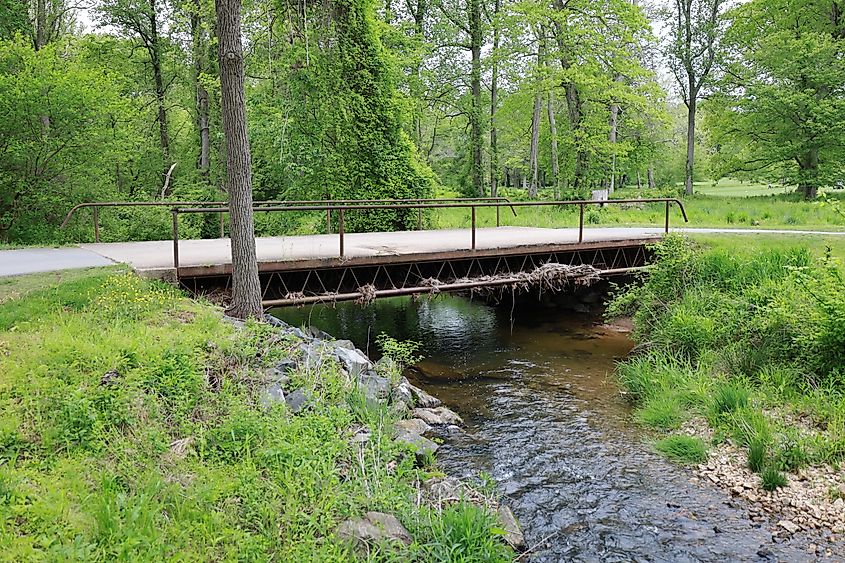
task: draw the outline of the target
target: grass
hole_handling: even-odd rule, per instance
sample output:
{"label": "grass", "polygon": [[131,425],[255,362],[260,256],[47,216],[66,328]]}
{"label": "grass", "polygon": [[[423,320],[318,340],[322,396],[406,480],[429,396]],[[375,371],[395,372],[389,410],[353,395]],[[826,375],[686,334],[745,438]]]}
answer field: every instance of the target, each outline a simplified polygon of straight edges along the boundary
{"label": "grass", "polygon": [[[333,531],[340,521],[373,509],[395,514],[416,538],[412,545],[376,546],[370,561],[504,561],[510,558],[488,511],[461,504],[442,511],[418,505],[416,483],[428,476],[428,469],[417,467],[408,450],[389,439],[395,415],[386,408],[369,407],[344,374],[328,362],[318,369],[300,367],[291,374],[293,386],[306,388],[314,399],[312,407],[294,417],[282,404],[267,408],[260,401],[260,382],[274,362],[296,355],[298,343],[262,324],[250,323],[241,332],[221,321],[218,308],[188,299],[169,286],[144,281],[121,269],[98,270],[4,280],[0,319],[0,559],[12,561],[55,560],[205,560],[349,561],[353,556],[349,546],[334,538]],[[360,447],[349,443],[352,428],[369,427],[372,438]]]}
{"label": "grass", "polygon": [[[642,284],[631,286],[619,293],[610,304],[609,315],[632,315],[640,352],[617,366],[617,375],[636,406],[635,416],[639,422],[662,431],[677,429],[678,418],[701,417],[712,427],[714,436],[727,437],[738,447],[747,449],[750,468],[761,473],[770,467],[778,471],[793,472],[807,465],[838,467],[845,459],[845,326],[840,320],[845,317],[845,271],[837,260],[844,246],[828,249],[820,244],[806,246],[807,238],[790,236],[741,238],[749,243],[740,246],[734,236],[714,236],[690,241],[680,237],[670,237],[656,249],[658,263]],[[669,456],[676,457],[669,448],[663,450]],[[796,428],[793,420],[805,421]]]}
{"label": "grass", "polygon": [[[692,196],[682,197],[690,222],[685,224],[676,205],[671,206],[670,223],[672,227],[709,228],[740,228],[845,231],[845,218],[829,206],[822,206],[817,202],[804,201],[800,195],[778,193],[757,189],[751,190],[752,197],[714,187]],[[641,207],[628,205],[589,206],[585,214],[586,227],[662,226],[664,222],[665,204],[649,204]],[[554,228],[578,227],[578,208],[574,206],[560,208],[545,206],[541,207],[517,207],[515,218],[509,208],[500,208],[501,224],[507,226],[524,226]],[[470,209],[450,208],[434,211],[430,217],[430,228],[468,228],[471,224]],[[476,224],[480,227],[496,227],[496,213],[494,208],[478,208]],[[652,197],[660,194],[642,193],[632,187],[615,192],[614,198]],[[525,192],[520,189],[501,192],[516,201],[525,200]],[[845,191],[831,191],[828,196],[841,201],[845,200]],[[539,200],[550,200],[554,197],[547,191],[541,191]],[[453,192],[443,192],[442,197],[454,196]]]}
{"label": "grass", "polygon": [[655,445],[655,449],[671,460],[679,463],[689,465],[701,463],[707,460],[707,447],[703,440],[699,438],[685,435],[670,435],[659,440]]}
{"label": "grass", "polygon": [[758,473],[762,471],[766,465],[767,459],[767,445],[763,440],[757,439],[753,439],[749,445],[748,456],[748,466],[751,471]]}
{"label": "grass", "polygon": [[784,474],[774,467],[767,467],[761,472],[762,488],[769,491],[784,487],[788,484],[788,479]]}

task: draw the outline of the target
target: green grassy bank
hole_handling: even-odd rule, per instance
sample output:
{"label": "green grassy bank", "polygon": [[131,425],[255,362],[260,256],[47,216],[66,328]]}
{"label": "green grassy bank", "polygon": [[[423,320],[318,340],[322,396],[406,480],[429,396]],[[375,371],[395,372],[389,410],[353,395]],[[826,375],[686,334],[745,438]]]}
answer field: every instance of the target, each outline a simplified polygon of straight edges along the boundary
{"label": "green grassy bank", "polygon": [[[638,352],[618,366],[618,375],[637,407],[636,419],[662,433],[656,447],[671,458],[691,464],[705,460],[707,448],[728,441],[747,451],[748,467],[761,475],[763,487],[770,489],[784,485],[787,474],[812,465],[837,467],[845,458],[845,289],[841,264],[822,246],[811,250],[788,237],[739,246],[715,236],[698,243],[672,236],[658,247],[659,260],[642,284],[623,290],[610,304],[609,315],[633,315]],[[705,439],[678,431],[696,418],[710,429]]]}
{"label": "green grassy bank", "polygon": [[[845,230],[845,217],[830,206],[821,205],[816,201],[806,202],[797,194],[775,194],[752,196],[725,196],[712,193],[681,197],[690,220],[686,225],[676,206],[672,205],[670,218],[672,227],[792,229],[835,231]],[[665,209],[662,203],[641,206],[622,205],[590,206],[584,215],[587,226],[663,226]],[[560,228],[577,226],[579,220],[577,207],[546,207],[516,207],[516,218],[507,207],[500,210],[502,225]],[[432,228],[467,228],[471,223],[470,209],[453,208],[434,211],[430,219]],[[628,199],[679,195],[673,192],[651,192],[628,188],[615,192],[614,197]],[[494,209],[479,209],[477,216],[477,225],[487,227],[496,226],[496,214]],[[515,201],[527,201],[524,190],[502,190],[501,194]],[[839,202],[845,200],[845,194],[831,191],[826,197]],[[554,195],[548,190],[542,190],[539,199],[552,200]],[[454,197],[455,193],[444,193],[442,197]]]}
{"label": "green grassy bank", "polygon": [[[283,358],[296,357],[298,343],[286,334],[256,322],[239,329],[221,321],[220,309],[188,299],[170,287],[142,280],[123,270],[99,270],[7,279],[0,285],[0,559],[10,561],[124,560],[139,561],[346,561],[355,558],[351,547],[334,537],[339,522],[371,510],[394,513],[412,534],[413,543],[372,545],[364,556],[373,561],[505,561],[513,556],[497,537],[501,534],[488,511],[462,502],[438,508],[420,502],[419,483],[436,470],[420,466],[409,448],[390,439],[395,416],[388,407],[368,404],[338,367],[324,362],[318,370],[298,366],[290,375],[293,386],[307,389],[314,405],[295,415],[282,403],[263,407],[258,391],[268,369]],[[371,438],[361,445],[349,442],[355,428],[369,427]]]}

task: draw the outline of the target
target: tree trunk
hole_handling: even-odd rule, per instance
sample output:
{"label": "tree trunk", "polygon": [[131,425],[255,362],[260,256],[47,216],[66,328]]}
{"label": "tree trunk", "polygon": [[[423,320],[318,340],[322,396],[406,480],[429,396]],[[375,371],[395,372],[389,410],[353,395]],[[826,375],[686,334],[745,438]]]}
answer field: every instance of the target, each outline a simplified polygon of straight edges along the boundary
{"label": "tree trunk", "polygon": [[260,288],[254,231],[250,145],[247,134],[246,115],[244,93],[244,63],[241,39],[240,0],[216,0],[219,63],[220,69],[222,122],[226,144],[226,179],[229,197],[233,296],[227,313],[237,318],[260,317],[262,313]]}
{"label": "tree trunk", "polygon": [[[162,176],[164,182],[167,178],[171,165],[169,147],[169,138],[165,100],[166,89],[165,89],[162,70],[161,49],[158,32],[155,1],[151,1],[150,28],[150,38],[148,46],[150,61],[154,76],[155,92],[157,107],[157,120],[159,124],[159,133],[163,164],[163,171]],[[170,195],[172,183],[168,182],[167,189],[162,192],[162,197],[166,198]]]}
{"label": "tree trunk", "polygon": [[191,17],[192,48],[194,63],[194,78],[196,97],[196,124],[199,141],[199,152],[197,160],[197,168],[202,178],[207,182],[209,178],[210,154],[209,107],[209,95],[202,82],[202,74],[206,67],[206,58],[207,46],[201,24],[200,13],[201,8],[199,0],[195,0]]}
{"label": "tree trunk", "polygon": [[499,160],[497,140],[497,135],[496,116],[498,100],[498,54],[500,39],[500,34],[498,18],[501,7],[501,0],[495,0],[494,6],[493,23],[493,45],[491,57],[492,61],[491,76],[491,94],[490,117],[490,173],[491,197],[498,197],[498,172]]}
{"label": "tree trunk", "polygon": [[[613,193],[616,187],[616,147],[618,131],[618,116],[620,107],[617,102],[612,102],[610,106],[609,128],[608,139],[612,149],[610,175],[607,188],[609,193]],[[614,78],[614,81],[620,81],[622,76],[618,75]]]}
{"label": "tree trunk", "polygon": [[688,196],[693,194],[694,155],[695,141],[695,123],[697,104],[697,93],[690,90],[690,94],[688,104],[687,139],[687,151],[685,173],[685,192]]}
{"label": "tree trunk", "polygon": [[473,188],[476,194],[482,198],[485,194],[485,190],[483,182],[483,145],[481,115],[481,55],[482,43],[481,0],[468,0],[469,16],[470,46],[472,60],[471,69],[471,84],[472,104],[470,117],[471,133],[471,175]]}
{"label": "tree trunk", "polygon": [[528,192],[528,196],[532,198],[537,197],[538,193],[539,167],[538,160],[540,125],[540,119],[542,104],[542,99],[541,94],[538,90],[535,94],[532,118],[532,132],[530,149],[529,166],[531,174],[531,179]]}
{"label": "tree trunk", "polygon": [[655,189],[656,187],[654,176],[654,169],[653,164],[650,164],[647,171],[647,177],[648,185],[649,189]]}
{"label": "tree trunk", "polygon": [[551,153],[552,179],[555,199],[560,199],[561,195],[560,190],[559,165],[558,146],[557,131],[554,104],[554,93],[550,90],[548,95],[547,106],[549,124],[550,128],[551,146]]}
{"label": "tree trunk", "polygon": [[799,190],[803,193],[805,200],[811,200],[817,198],[818,186],[817,176],[819,161],[819,152],[817,148],[813,148],[808,150],[802,159],[799,160],[801,179],[799,182]]}

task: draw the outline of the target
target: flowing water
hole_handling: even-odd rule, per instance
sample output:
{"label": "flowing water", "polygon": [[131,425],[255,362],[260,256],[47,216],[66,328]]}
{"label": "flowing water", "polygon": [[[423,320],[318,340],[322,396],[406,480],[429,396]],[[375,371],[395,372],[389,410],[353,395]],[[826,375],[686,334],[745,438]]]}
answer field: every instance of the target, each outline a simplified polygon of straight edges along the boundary
{"label": "flowing water", "polygon": [[604,325],[597,318],[554,309],[495,307],[457,297],[440,297],[434,300],[395,299],[378,301],[366,308],[351,304],[273,311],[277,316],[295,325],[311,324],[339,338],[347,338],[372,355],[377,355],[373,341],[380,332],[421,342],[426,359],[408,376],[464,417],[466,432],[450,434],[438,452],[438,463],[448,473],[469,479],[485,472],[492,477],[524,528],[532,561],[808,561],[809,556],[797,546],[773,543],[766,526],[750,522],[743,507],[722,491],[690,482],[690,472],[670,464],[651,452],[647,439],[632,422],[630,410],[612,376],[614,362],[628,353],[633,345],[623,328]]}

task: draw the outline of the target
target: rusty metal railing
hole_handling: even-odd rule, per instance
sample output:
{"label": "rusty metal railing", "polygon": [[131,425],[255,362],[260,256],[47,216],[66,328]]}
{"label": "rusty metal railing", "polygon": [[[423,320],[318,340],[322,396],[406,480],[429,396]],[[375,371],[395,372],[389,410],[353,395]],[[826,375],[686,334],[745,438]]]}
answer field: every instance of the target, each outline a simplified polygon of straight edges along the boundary
{"label": "rusty metal railing", "polygon": [[[339,258],[345,258],[345,214],[350,211],[363,211],[383,209],[416,209],[420,210],[431,209],[469,208],[471,212],[471,249],[476,251],[477,241],[477,209],[510,207],[516,216],[515,207],[579,206],[578,244],[584,241],[584,215],[586,206],[591,205],[644,204],[665,203],[664,233],[669,233],[670,215],[670,205],[677,204],[685,223],[689,221],[682,202],[676,198],[646,198],[638,199],[581,200],[504,202],[490,201],[467,201],[440,203],[399,203],[363,204],[359,203],[345,204],[265,206],[253,206],[254,212],[288,212],[315,211],[338,212]],[[179,234],[178,215],[183,214],[216,212],[227,213],[230,208],[206,207],[198,207],[184,208],[174,207],[171,211],[172,216],[173,262],[178,277],[179,265]],[[497,227],[501,225],[497,212]]]}
{"label": "rusty metal railing", "polygon": [[[219,213],[220,233],[220,238],[225,238],[225,223],[224,218],[229,202],[221,201],[159,201],[143,202],[121,201],[111,201],[107,202],[89,202],[78,204],[70,209],[59,229],[65,229],[76,212],[84,208],[92,208],[92,218],[95,242],[100,243],[100,229],[99,212],[102,207],[165,207],[170,208],[183,206],[198,207],[214,207],[207,212]],[[254,201],[255,206],[282,206],[349,205],[384,205],[443,202],[450,203],[473,202],[495,202],[510,203],[510,199],[503,197],[486,197],[482,198],[415,198],[382,200],[376,199],[305,200],[272,200]],[[331,234],[332,226],[331,209],[327,209],[327,232]],[[418,211],[418,229],[422,229],[422,209]],[[497,208],[497,227],[500,222],[499,208]],[[511,206],[511,210],[516,217],[516,210]]]}

